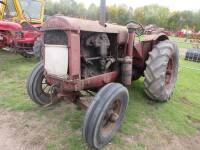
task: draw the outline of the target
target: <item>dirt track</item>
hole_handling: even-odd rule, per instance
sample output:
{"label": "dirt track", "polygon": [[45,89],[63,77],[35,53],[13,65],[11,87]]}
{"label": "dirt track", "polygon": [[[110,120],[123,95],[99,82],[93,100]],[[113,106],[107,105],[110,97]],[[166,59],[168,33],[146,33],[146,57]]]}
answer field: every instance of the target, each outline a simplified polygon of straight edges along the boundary
{"label": "dirt track", "polygon": [[[51,126],[47,127],[44,122],[40,122],[39,120],[34,119],[33,115],[29,113],[13,112],[7,110],[1,109],[0,110],[0,150],[40,150],[45,149],[45,145],[47,141],[48,133],[48,129]],[[46,128],[43,128],[44,126],[48,128]]]}
{"label": "dirt track", "polygon": [[157,125],[156,124],[152,119],[147,119],[146,122],[148,124],[152,127],[148,128],[143,128],[145,129],[140,128],[140,126],[136,127],[144,131],[143,133],[139,133],[139,134],[133,137],[124,137],[127,142],[131,144],[134,144],[134,142],[143,141],[141,142],[145,143],[145,148],[147,148],[149,150],[199,150],[200,148],[200,132],[197,134],[191,137],[179,137],[170,133],[166,130],[164,130]]}
{"label": "dirt track", "polygon": [[[23,113],[25,112],[15,112],[9,111],[5,109],[0,108],[0,124],[1,122],[0,129],[0,150],[28,150],[26,149],[33,150],[45,150],[48,142],[49,142],[52,136],[48,133],[51,128],[56,128],[56,124],[52,123],[50,120],[37,120],[35,114],[32,112]],[[155,126],[150,129],[144,129],[146,134],[139,134],[133,137],[124,136],[123,138],[127,143],[131,145],[138,141],[143,141],[148,149],[162,149],[175,150],[173,149],[182,150],[199,150],[200,146],[200,133],[196,135],[191,138],[182,138],[171,135],[167,132],[159,131]],[[148,123],[153,124],[152,119]],[[149,136],[153,138],[145,138]]]}

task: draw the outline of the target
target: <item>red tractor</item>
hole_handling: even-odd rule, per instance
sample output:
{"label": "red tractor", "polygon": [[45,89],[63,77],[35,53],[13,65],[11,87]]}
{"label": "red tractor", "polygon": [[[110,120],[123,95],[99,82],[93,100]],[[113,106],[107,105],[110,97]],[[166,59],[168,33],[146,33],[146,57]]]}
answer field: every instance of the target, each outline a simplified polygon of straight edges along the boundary
{"label": "red tractor", "polygon": [[42,25],[43,21],[44,11],[44,0],[4,0],[0,1],[1,6],[0,9],[1,12],[0,17],[1,21],[0,22],[0,48],[8,48],[9,50],[13,50],[21,54],[26,57],[30,57],[34,54],[33,51],[33,46],[37,52],[39,48],[40,50],[41,42],[41,38],[39,38],[41,35],[40,29]]}
{"label": "red tractor", "polygon": [[[152,100],[163,102],[168,101],[172,95],[177,78],[179,59],[177,45],[171,41],[165,34],[148,35],[143,42],[135,43],[136,34],[140,35],[144,29],[142,25],[134,21],[128,22],[127,27],[105,23],[105,0],[102,0],[101,10],[102,10],[100,22],[98,21],[85,20],[57,15],[52,17],[43,25],[42,30],[44,33],[43,41],[44,45],[42,49],[42,59],[34,68],[27,81],[27,90],[30,97],[34,102],[42,106],[48,106],[57,102],[62,98],[67,97],[74,103],[87,110],[83,126],[83,136],[85,140],[91,147],[100,148],[109,143],[113,136],[119,128],[123,120],[125,111],[128,105],[129,93],[126,87],[131,85],[132,81],[136,80],[144,75],[144,90],[147,96]],[[90,100],[84,98],[84,96],[94,97]]]}

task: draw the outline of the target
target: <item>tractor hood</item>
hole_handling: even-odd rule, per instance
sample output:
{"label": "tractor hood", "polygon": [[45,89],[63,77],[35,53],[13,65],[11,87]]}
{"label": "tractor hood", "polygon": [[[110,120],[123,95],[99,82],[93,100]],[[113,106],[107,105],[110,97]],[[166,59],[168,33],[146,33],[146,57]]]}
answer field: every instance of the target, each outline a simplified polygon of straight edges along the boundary
{"label": "tractor hood", "polygon": [[0,30],[5,30],[8,31],[6,30],[11,31],[18,31],[22,30],[22,26],[20,24],[16,23],[3,20],[4,21],[0,21]]}
{"label": "tractor hood", "polygon": [[113,24],[110,24],[106,23],[105,26],[100,25],[99,21],[95,21],[82,19],[69,17],[64,16],[60,15],[56,15],[54,16],[49,18],[43,25],[41,30],[43,31],[50,30],[63,30],[74,31],[81,32],[79,31],[96,32],[109,33],[118,34],[118,41],[119,43],[123,43],[127,41],[128,33],[128,29],[124,26],[117,25]]}

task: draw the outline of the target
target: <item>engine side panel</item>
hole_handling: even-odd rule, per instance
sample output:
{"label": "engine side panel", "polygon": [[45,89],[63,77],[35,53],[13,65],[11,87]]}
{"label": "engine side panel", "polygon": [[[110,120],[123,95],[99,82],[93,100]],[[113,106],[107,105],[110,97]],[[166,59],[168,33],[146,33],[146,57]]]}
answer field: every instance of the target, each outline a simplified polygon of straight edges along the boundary
{"label": "engine side panel", "polygon": [[113,42],[117,40],[117,34],[96,33],[93,32],[81,32],[81,78],[84,79],[106,73],[111,71],[114,70],[114,66],[116,65],[117,59],[118,50],[117,49],[117,42]]}

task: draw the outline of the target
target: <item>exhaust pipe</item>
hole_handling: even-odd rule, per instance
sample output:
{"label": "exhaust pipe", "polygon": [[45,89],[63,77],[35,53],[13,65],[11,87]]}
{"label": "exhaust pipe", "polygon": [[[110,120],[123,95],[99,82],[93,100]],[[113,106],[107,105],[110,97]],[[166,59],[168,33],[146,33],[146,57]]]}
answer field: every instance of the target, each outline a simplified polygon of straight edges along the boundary
{"label": "exhaust pipe", "polygon": [[105,26],[106,20],[106,0],[101,0],[100,5],[100,21],[99,21],[102,26]]}

